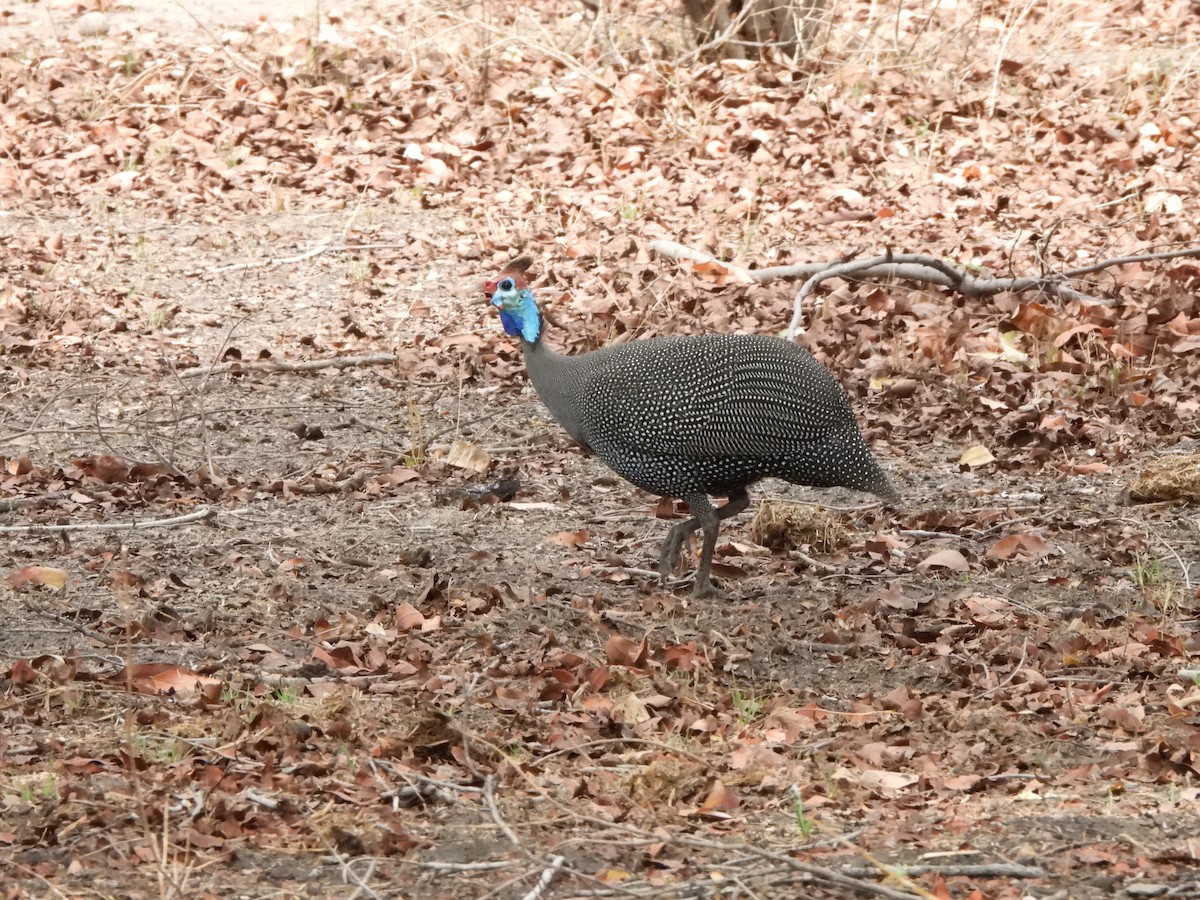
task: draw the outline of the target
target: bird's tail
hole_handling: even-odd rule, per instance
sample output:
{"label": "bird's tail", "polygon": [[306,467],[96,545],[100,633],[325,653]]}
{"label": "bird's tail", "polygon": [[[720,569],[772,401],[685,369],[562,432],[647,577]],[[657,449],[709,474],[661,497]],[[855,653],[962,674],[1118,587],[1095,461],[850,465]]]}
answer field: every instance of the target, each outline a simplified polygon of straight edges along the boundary
{"label": "bird's tail", "polygon": [[809,452],[791,457],[792,471],[787,477],[789,481],[821,487],[845,487],[872,493],[889,502],[898,501],[899,495],[886,473],[876,460],[858,431],[842,433],[810,448]]}

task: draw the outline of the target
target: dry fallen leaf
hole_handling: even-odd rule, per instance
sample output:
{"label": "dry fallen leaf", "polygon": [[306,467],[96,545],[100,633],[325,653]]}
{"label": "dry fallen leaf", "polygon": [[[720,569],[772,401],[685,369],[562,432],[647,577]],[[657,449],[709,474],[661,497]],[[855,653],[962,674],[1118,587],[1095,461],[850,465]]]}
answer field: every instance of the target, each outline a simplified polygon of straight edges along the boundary
{"label": "dry fallen leaf", "polygon": [[615,633],[609,637],[605,647],[605,653],[609,664],[640,668],[645,665],[647,650],[647,641],[636,642]]}
{"label": "dry fallen leaf", "polygon": [[1009,602],[1000,598],[976,595],[967,598],[964,603],[970,613],[971,621],[987,627],[999,627],[1012,622],[1015,617],[1013,608]]}
{"label": "dry fallen leaf", "polygon": [[492,461],[490,456],[484,449],[473,443],[463,440],[455,440],[451,445],[446,459],[446,463],[457,468],[462,468],[481,473],[486,472],[491,465]]}
{"label": "dry fallen leaf", "polygon": [[396,486],[420,479],[420,473],[403,466],[394,466],[390,472],[376,477],[375,482],[382,485],[392,486]]}
{"label": "dry fallen leaf", "polygon": [[576,531],[566,531],[554,533],[547,536],[547,541],[569,548],[574,548],[583,545],[589,540],[590,535],[587,529],[581,529]]}
{"label": "dry fallen leaf", "polygon": [[1113,706],[1105,707],[1101,712],[1103,718],[1130,734],[1138,734],[1142,732],[1145,715],[1145,708],[1139,705],[1135,707]]}
{"label": "dry fallen leaf", "polygon": [[4,677],[13,684],[19,686],[31,683],[37,680],[41,676],[30,664],[23,659],[18,659],[12,665]]}
{"label": "dry fallen leaf", "polygon": [[623,869],[607,868],[599,871],[591,877],[604,884],[618,884],[628,880],[634,877],[632,873]]}
{"label": "dry fallen leaf", "polygon": [[1052,551],[1049,545],[1043,538],[1035,534],[1020,533],[1007,536],[995,542],[988,550],[986,554],[987,558],[997,560],[1007,560],[1014,557],[1035,560],[1047,555]]}
{"label": "dry fallen leaf", "polygon": [[125,668],[110,677],[109,681],[116,685],[128,685],[139,693],[155,695],[169,695],[186,699],[201,695],[207,700],[214,702],[220,697],[222,681],[212,676],[204,675],[184,667],[167,664],[141,664]]}
{"label": "dry fallen leaf", "polygon": [[710,815],[731,812],[737,809],[739,802],[736,793],[724,784],[721,780],[716,779],[701,806],[696,810],[699,815]]}
{"label": "dry fallen leaf", "polygon": [[972,468],[992,463],[995,459],[994,455],[985,447],[981,445],[974,445],[963,453],[960,457],[958,464]]}
{"label": "dry fallen leaf", "polygon": [[612,708],[612,715],[614,720],[629,726],[636,726],[648,721],[652,717],[645,705],[637,695],[630,692],[614,704]]}
{"label": "dry fallen leaf", "polygon": [[920,780],[918,776],[912,774],[876,769],[867,769],[857,773],[843,767],[833,774],[835,778],[848,779],[885,796],[894,796],[916,783]]}
{"label": "dry fallen leaf", "polygon": [[973,789],[983,778],[979,775],[970,774],[964,775],[952,776],[944,780],[943,785],[947,788],[951,790],[967,792]]}
{"label": "dry fallen leaf", "polygon": [[397,631],[404,632],[421,628],[425,622],[425,616],[407,601],[396,606],[394,613],[394,620]]}
{"label": "dry fallen leaf", "polygon": [[693,270],[699,275],[720,285],[733,284],[753,284],[754,280],[741,266],[727,265],[715,260],[708,260],[703,262],[698,262],[693,265]]}
{"label": "dry fallen leaf", "polygon": [[970,567],[968,561],[959,551],[952,549],[945,549],[932,554],[917,564],[916,569],[921,570],[926,570],[930,568],[943,568],[958,572],[968,572]]}
{"label": "dry fallen leaf", "polygon": [[7,583],[15,590],[29,585],[49,588],[56,591],[61,590],[66,586],[67,574],[65,570],[55,568],[36,566],[26,566],[11,573],[7,579]]}

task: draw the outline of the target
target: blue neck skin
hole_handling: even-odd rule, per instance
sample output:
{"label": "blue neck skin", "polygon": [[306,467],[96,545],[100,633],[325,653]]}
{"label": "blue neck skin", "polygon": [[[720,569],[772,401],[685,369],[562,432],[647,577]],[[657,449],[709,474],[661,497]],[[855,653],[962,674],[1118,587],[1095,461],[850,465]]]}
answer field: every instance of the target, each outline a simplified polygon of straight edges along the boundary
{"label": "blue neck skin", "polygon": [[540,314],[531,290],[525,288],[519,291],[513,291],[502,298],[499,293],[493,296],[492,303],[499,309],[501,322],[506,333],[511,336],[518,337],[531,344],[535,343],[539,340],[541,328]]}

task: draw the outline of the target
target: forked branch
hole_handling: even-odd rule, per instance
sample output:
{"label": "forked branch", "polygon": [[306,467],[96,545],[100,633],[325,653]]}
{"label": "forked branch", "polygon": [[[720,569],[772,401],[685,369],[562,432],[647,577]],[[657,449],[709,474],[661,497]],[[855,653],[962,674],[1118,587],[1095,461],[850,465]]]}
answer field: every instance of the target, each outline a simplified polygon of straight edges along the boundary
{"label": "forked branch", "polygon": [[830,262],[748,269],[717,259],[709,254],[671,241],[654,241],[649,245],[652,251],[667,258],[720,266],[737,280],[746,283],[764,283],[776,280],[804,280],[794,299],[793,317],[787,331],[789,341],[803,330],[804,301],[824,281],[834,278],[851,279],[898,279],[947,287],[967,297],[976,298],[992,296],[1003,292],[1024,293],[1032,291],[1066,300],[1099,305],[1113,305],[1111,300],[1086,294],[1071,287],[1067,282],[1105,269],[1128,264],[1200,256],[1200,247],[1191,247],[1101,260],[1083,267],[1032,276],[994,278],[977,276],[939,258],[924,254],[886,254],[866,259],[845,258]]}

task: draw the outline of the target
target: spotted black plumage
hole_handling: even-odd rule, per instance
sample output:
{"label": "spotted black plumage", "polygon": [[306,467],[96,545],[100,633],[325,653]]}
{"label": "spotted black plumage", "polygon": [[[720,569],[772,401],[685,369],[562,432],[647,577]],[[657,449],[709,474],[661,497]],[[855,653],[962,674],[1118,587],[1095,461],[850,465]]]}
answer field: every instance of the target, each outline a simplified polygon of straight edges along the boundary
{"label": "spotted black plumage", "polygon": [[[638,340],[575,356],[556,354],[541,341],[541,319],[523,276],[531,261],[521,258],[484,287],[509,334],[521,338],[529,377],[554,418],[577,440],[628,481],[654,494],[685,499],[695,515],[670,529],[659,559],[664,578],[673,567],[683,542],[691,532],[703,527],[704,542],[694,590],[698,596],[712,592],[709,572],[720,521],[747,508],[747,488],[766,476],[818,487],[843,486],[870,492],[892,501],[898,496],[865,444],[844,391],[827,369],[795,344],[772,336],[723,334]],[[728,497],[730,501],[719,509],[712,508],[708,496]]]}

